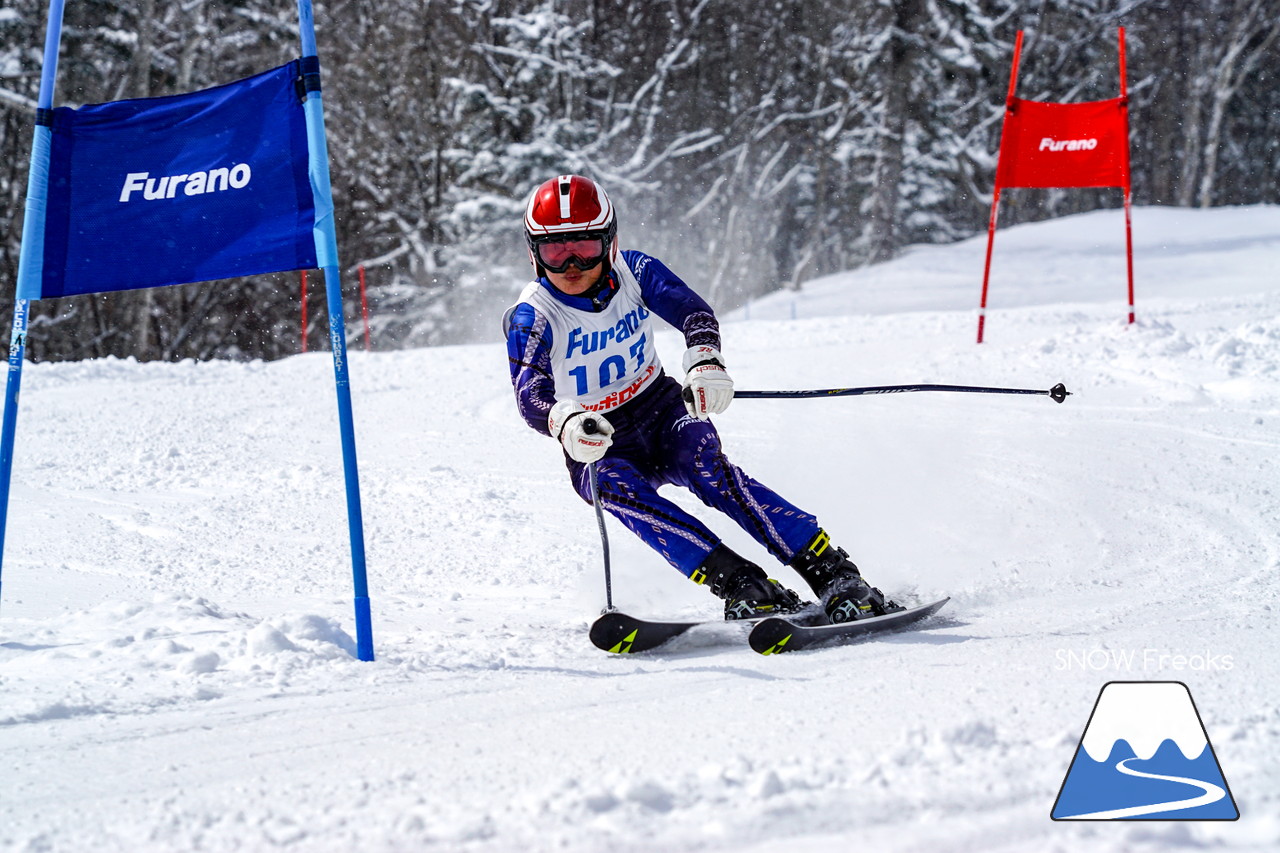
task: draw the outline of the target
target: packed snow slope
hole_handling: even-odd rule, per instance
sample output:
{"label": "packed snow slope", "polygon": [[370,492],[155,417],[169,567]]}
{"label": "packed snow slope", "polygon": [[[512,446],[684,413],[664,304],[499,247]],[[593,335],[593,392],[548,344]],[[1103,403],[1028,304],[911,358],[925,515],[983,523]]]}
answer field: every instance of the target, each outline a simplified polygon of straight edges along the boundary
{"label": "packed snow slope", "polygon": [[[739,400],[717,419],[731,459],[817,516],[873,582],[905,601],[952,596],[950,606],[920,630],[835,648],[763,658],[749,651],[740,626],[712,625],[655,654],[610,657],[589,645],[586,628],[604,603],[600,547],[592,510],[571,493],[558,448],[516,417],[501,343],[351,356],[378,661],[355,661],[340,454],[329,356],[315,353],[273,363],[143,364],[117,360],[28,366],[24,379],[0,610],[0,849],[19,851],[303,850],[308,851],[1148,851],[1184,848],[1280,850],[1280,667],[1276,656],[1280,512],[1280,207],[1134,211],[1138,324],[1126,324],[1122,214],[1110,210],[999,232],[985,345],[973,344],[984,240],[914,249],[892,263],[825,279],[725,318],[725,351],[738,388],[763,390],[926,382],[1045,388],[1061,380],[1075,394],[1060,406],[1043,397],[919,394],[801,401]],[[1048,815],[1101,687],[1112,679],[1186,682],[1242,816],[1235,822],[1053,823]],[[637,615],[716,618],[720,605],[611,523],[615,602]],[[671,494],[793,587],[800,580],[689,495]],[[666,364],[680,364],[681,341],[669,331],[658,342]]]}

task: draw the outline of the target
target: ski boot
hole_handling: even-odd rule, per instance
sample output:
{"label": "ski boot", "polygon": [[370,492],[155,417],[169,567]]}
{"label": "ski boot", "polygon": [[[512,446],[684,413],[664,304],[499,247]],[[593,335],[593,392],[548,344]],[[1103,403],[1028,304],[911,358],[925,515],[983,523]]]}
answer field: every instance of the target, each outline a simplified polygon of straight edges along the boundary
{"label": "ski boot", "polygon": [[882,615],[904,609],[895,603],[886,599],[882,592],[866,583],[858,569],[843,549],[832,546],[825,531],[820,530],[814,539],[791,560],[789,567],[796,571],[822,600],[824,612],[833,624]]}
{"label": "ski boot", "polygon": [[725,601],[724,620],[729,621],[793,613],[805,606],[796,594],[775,580],[768,578],[762,569],[721,544],[713,550],[699,568],[691,574],[691,579],[700,584],[708,584],[712,592]]}

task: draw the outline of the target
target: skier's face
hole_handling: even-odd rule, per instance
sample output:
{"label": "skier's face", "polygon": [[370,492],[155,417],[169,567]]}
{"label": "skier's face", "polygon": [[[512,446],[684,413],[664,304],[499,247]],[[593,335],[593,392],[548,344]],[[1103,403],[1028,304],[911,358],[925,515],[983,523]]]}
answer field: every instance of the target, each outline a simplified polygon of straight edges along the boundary
{"label": "skier's face", "polygon": [[582,270],[571,263],[562,274],[546,271],[547,278],[558,290],[568,295],[580,295],[588,291],[596,284],[603,272],[603,261],[586,270]]}

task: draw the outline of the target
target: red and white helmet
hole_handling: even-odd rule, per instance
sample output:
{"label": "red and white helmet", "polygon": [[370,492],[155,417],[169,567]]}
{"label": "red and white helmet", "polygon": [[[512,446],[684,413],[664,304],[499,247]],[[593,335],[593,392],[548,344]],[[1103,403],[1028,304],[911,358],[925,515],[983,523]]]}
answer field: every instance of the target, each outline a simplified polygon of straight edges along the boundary
{"label": "red and white helmet", "polygon": [[[524,226],[531,261],[541,276],[544,268],[561,273],[571,261],[580,267],[585,262],[590,267],[602,261],[606,262],[606,271],[613,266],[618,252],[616,220],[612,203],[602,187],[592,180],[578,175],[562,175],[541,184],[530,198],[526,210]],[[599,239],[599,250],[590,249],[595,239]],[[552,260],[543,256],[549,255],[559,255]]]}

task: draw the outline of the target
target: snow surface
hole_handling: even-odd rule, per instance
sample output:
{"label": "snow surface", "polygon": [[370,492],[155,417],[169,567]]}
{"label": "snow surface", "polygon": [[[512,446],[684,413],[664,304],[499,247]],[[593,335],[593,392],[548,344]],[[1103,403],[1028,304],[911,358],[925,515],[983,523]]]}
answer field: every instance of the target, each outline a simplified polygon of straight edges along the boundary
{"label": "snow surface", "polygon": [[[925,629],[849,646],[770,657],[752,654],[735,625],[712,625],[661,653],[612,658],[589,645],[585,630],[604,602],[595,516],[570,490],[558,449],[516,417],[501,344],[351,355],[378,662],[354,661],[348,552],[331,367],[326,353],[269,363],[143,364],[120,360],[30,365],[25,373],[0,613],[0,849],[22,851],[314,850],[569,851],[970,851],[1280,849],[1280,678],[1275,629],[1280,532],[1280,207],[1203,210],[1135,209],[1138,324],[1125,324],[1122,219],[1114,210],[1003,230],[997,240],[986,345],[972,343],[985,236],[824,280],[751,306],[749,322],[725,322],[725,353],[742,390],[933,382],[1045,388],[1061,380],[1076,394],[1061,406],[1041,397],[920,394],[804,401],[739,401],[718,421],[732,459],[816,514],[874,582],[904,599],[953,598]],[[1243,817],[1235,823],[1053,823],[1048,815],[1101,687],[1110,680],[1181,680],[1189,686]],[[716,616],[720,605],[612,524],[615,601],[641,616]],[[686,495],[676,497],[752,558],[769,559],[742,533]],[[672,332],[658,340],[667,363],[678,363],[681,343]]]}

